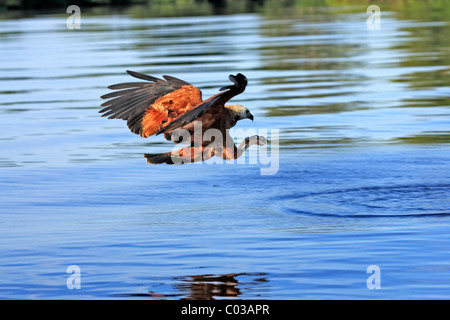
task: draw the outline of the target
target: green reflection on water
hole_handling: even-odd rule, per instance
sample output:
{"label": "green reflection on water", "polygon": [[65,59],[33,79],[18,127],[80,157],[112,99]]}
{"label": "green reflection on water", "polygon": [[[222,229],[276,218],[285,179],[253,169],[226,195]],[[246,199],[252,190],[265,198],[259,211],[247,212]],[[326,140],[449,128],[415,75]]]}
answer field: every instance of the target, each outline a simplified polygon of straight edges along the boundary
{"label": "green reflection on water", "polygon": [[[307,71],[328,70],[338,71],[353,70],[343,76],[336,74],[324,79],[334,84],[328,89],[334,89],[340,85],[342,90],[328,90],[323,94],[306,94],[278,97],[281,100],[298,98],[296,102],[267,108],[267,116],[288,116],[319,113],[335,113],[359,109],[359,103],[353,102],[352,80],[368,80],[362,78],[361,74],[373,72],[373,68],[390,68],[400,70],[385,81],[404,85],[404,90],[422,91],[429,90],[421,94],[415,94],[391,103],[394,107],[437,107],[450,106],[450,24],[448,20],[450,12],[450,1],[398,1],[379,4],[382,14],[382,26],[378,35],[390,40],[389,47],[380,49],[365,47],[368,43],[348,42],[334,36],[347,31],[338,29],[341,21],[346,21],[348,12],[364,14],[368,4],[362,4],[357,1],[293,1],[288,7],[281,2],[270,2],[264,7],[263,16],[274,21],[263,26],[261,32],[267,38],[281,39],[261,47],[263,58],[263,70]],[[323,105],[314,98],[347,96],[348,100],[344,102],[333,102]],[[366,59],[372,59],[389,51],[400,56],[394,59],[383,59],[370,65]],[[383,29],[384,18],[390,24],[389,17],[400,20],[397,30],[389,30],[392,25]],[[272,89],[270,90],[278,93],[291,90],[296,91],[295,86]],[[377,101],[366,101],[364,107],[378,107]],[[362,24],[355,27],[360,29],[360,34],[366,32],[367,38],[371,36]],[[319,80],[310,75],[307,80],[313,85]],[[278,84],[288,83],[286,79],[279,77]],[[328,23],[329,27],[319,28],[320,23]],[[393,31],[392,37],[386,34]],[[416,72],[415,67],[423,69]],[[271,83],[278,83],[275,78]],[[297,78],[293,83],[300,83]],[[398,31],[405,35],[400,37]],[[401,41],[395,41],[398,36]],[[305,92],[306,87],[300,89]]]}
{"label": "green reflection on water", "polygon": [[427,144],[425,145],[434,144],[445,144],[450,143],[450,131],[446,132],[424,132],[420,134],[404,137],[393,139],[393,141],[411,144]]}

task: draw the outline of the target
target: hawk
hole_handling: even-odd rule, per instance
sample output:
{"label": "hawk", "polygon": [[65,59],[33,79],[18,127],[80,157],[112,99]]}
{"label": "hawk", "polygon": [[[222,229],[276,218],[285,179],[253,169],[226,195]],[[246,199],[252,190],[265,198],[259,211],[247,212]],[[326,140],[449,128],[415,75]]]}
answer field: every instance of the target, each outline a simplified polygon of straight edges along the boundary
{"label": "hawk", "polygon": [[202,99],[202,92],[195,86],[187,82],[169,75],[164,75],[162,79],[136,72],[127,70],[127,74],[146,82],[129,82],[112,85],[107,88],[117,91],[106,94],[100,98],[109,99],[100,106],[105,107],[98,112],[110,119],[119,119],[126,120],[128,128],[134,133],[144,138],[154,135],[163,134],[166,139],[175,143],[188,142],[188,146],[175,151],[156,154],[143,154],[149,164],[178,164],[206,160],[216,155],[226,160],[239,158],[250,145],[263,145],[268,142],[264,137],[255,135],[244,139],[238,148],[229,134],[229,129],[236,125],[239,120],[248,119],[253,120],[253,116],[247,108],[238,104],[225,105],[229,100],[245,90],[247,83],[247,78],[243,74],[230,75],[229,78],[233,84],[221,88],[219,93],[205,100]]}

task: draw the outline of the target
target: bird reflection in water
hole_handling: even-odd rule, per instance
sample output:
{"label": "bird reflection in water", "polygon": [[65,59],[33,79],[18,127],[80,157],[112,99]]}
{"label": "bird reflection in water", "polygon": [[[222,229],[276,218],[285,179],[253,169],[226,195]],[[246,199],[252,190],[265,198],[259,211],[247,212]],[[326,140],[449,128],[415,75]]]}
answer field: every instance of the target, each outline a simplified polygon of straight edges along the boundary
{"label": "bird reflection in water", "polygon": [[[175,288],[178,293],[159,293],[151,291],[141,294],[131,294],[126,296],[140,297],[161,298],[177,298],[183,300],[202,300],[229,299],[235,299],[246,292],[250,287],[263,284],[269,281],[266,278],[267,273],[229,273],[231,274],[217,275],[208,274],[206,275],[198,275],[178,277],[172,278],[176,281]],[[247,280],[243,277],[251,277],[251,279]]]}

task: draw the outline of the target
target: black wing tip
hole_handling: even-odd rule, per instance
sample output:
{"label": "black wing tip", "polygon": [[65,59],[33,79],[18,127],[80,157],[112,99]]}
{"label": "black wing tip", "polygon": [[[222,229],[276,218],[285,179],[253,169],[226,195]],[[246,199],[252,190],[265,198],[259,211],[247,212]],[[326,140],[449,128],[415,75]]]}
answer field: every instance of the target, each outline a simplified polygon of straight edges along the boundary
{"label": "black wing tip", "polygon": [[247,86],[248,81],[246,77],[243,74],[239,73],[235,75],[230,74],[229,76],[229,80],[233,82],[233,85],[225,86],[221,88],[220,87],[220,91],[223,91],[228,89],[232,89],[237,87],[244,88]]}
{"label": "black wing tip", "polygon": [[110,93],[106,94],[105,94],[100,97],[102,99],[109,99],[110,95]]}
{"label": "black wing tip", "polygon": [[247,79],[243,74],[239,73],[238,74],[234,76],[235,75],[230,75],[229,78],[231,81],[237,85],[246,85],[247,83]]}
{"label": "black wing tip", "polygon": [[136,72],[137,71],[127,70],[126,69],[126,73],[127,73],[132,76],[139,75],[144,75],[144,74]]}
{"label": "black wing tip", "polygon": [[137,72],[130,70],[126,70],[127,73],[132,76],[136,78],[153,82],[155,82],[162,79],[160,79],[146,74],[145,74]]}

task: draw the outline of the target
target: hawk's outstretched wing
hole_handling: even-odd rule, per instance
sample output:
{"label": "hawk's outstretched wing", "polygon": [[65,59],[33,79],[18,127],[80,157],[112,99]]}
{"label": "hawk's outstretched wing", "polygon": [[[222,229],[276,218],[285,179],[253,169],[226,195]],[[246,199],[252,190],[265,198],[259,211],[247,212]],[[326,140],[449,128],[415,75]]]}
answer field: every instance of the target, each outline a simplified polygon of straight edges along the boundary
{"label": "hawk's outstretched wing", "polygon": [[223,115],[222,109],[228,100],[244,91],[247,84],[247,78],[240,73],[235,76],[230,74],[229,78],[234,84],[221,88],[221,92],[204,101],[200,90],[189,83],[175,77],[164,75],[164,80],[151,76],[131,71],[126,72],[136,78],[148,81],[149,82],[131,82],[112,85],[107,88],[118,90],[100,97],[109,100],[102,104],[103,109],[99,111],[104,116],[109,116],[109,119],[120,119],[127,120],[127,124],[131,131],[145,138],[155,134],[171,132],[192,122],[206,113],[212,118]]}
{"label": "hawk's outstretched wing", "polygon": [[247,84],[247,80],[245,76],[239,73],[235,76],[230,74],[229,78],[234,84],[221,88],[221,92],[206,100],[194,108],[191,109],[171,122],[166,124],[157,134],[168,132],[171,132],[188,124],[199,118],[206,113],[221,115],[222,113],[220,109],[224,107],[225,103],[235,96],[241,93],[245,90]]}
{"label": "hawk's outstretched wing", "polygon": [[103,109],[99,111],[104,116],[109,116],[110,119],[120,119],[127,120],[127,124],[132,132],[140,135],[145,138],[154,134],[161,130],[164,124],[170,123],[188,111],[202,103],[202,94],[200,90],[194,86],[184,81],[174,77],[165,75],[163,76],[164,80],[151,76],[131,71],[126,72],[136,78],[149,81],[147,82],[131,82],[112,85],[107,88],[115,90],[120,90],[102,96],[101,98],[109,100],[102,104]]}

